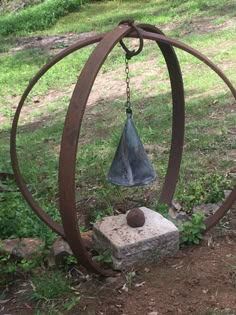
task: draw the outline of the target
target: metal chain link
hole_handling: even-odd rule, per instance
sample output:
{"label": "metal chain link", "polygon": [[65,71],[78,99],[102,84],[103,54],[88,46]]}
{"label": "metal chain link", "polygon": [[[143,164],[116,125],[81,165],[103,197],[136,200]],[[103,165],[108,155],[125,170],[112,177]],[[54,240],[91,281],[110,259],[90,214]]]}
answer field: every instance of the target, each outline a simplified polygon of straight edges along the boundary
{"label": "metal chain link", "polygon": [[126,55],[125,58],[125,65],[126,81],[126,90],[127,98],[125,106],[127,114],[128,113],[132,113],[130,98],[130,84],[129,67],[129,61]]}

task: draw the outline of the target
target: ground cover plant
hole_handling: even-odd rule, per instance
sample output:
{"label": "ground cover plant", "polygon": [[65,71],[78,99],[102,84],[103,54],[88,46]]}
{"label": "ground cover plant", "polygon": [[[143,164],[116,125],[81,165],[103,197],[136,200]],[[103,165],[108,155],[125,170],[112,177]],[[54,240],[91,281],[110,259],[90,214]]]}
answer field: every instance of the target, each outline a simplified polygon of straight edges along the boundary
{"label": "ground cover plant", "polygon": [[[28,8],[24,2],[21,4],[23,9],[16,12],[11,12],[4,14],[0,15],[0,35],[5,36],[18,33],[27,33],[37,30],[43,30],[56,23],[57,19],[62,16],[70,12],[78,10],[82,2],[77,0],[62,1],[49,0],[45,1],[41,1],[35,6],[29,6]],[[5,5],[2,3],[2,7]]]}
{"label": "ground cover plant", "polygon": [[[135,188],[130,190],[110,185],[105,178],[115,151],[125,119],[124,103],[126,98],[125,93],[124,53],[119,46],[110,54],[97,79],[90,97],[83,124],[79,146],[76,185],[78,189],[78,218],[82,230],[90,229],[93,223],[103,216],[124,212],[134,206],[146,205],[158,209],[158,195],[166,170],[171,133],[171,100],[168,76],[163,59],[153,43],[146,42],[144,51],[130,61],[131,93],[135,123],[159,176],[159,181],[146,188]],[[224,71],[234,85],[236,84],[235,65],[236,61],[235,22],[235,1],[169,1],[153,0],[143,5],[142,1],[104,1],[83,3],[79,11],[67,15],[57,20],[60,14],[53,19],[54,27],[47,20],[43,26],[20,28],[15,16],[10,13],[0,15],[0,22],[11,18],[15,27],[7,28],[5,21],[2,30],[0,53],[0,148],[0,172],[11,173],[9,153],[9,135],[12,118],[21,94],[32,76],[55,54],[69,44],[67,36],[60,42],[43,45],[43,39],[58,38],[69,32],[80,33],[85,32],[85,36],[111,29],[122,19],[131,17],[138,21],[155,24],[164,30],[166,34],[182,40],[206,54]],[[236,121],[235,102],[225,85],[200,62],[184,53],[176,50],[182,69],[186,94],[186,130],[184,154],[179,183],[175,197],[186,212],[191,213],[193,207],[200,204],[221,202],[224,197],[224,190],[229,190],[236,184],[234,179],[236,154]],[[57,207],[57,179],[58,157],[62,130],[67,106],[78,76],[93,47],[88,47],[68,57],[48,72],[31,93],[22,112],[17,142],[21,168],[26,182],[38,202],[56,221],[61,222]],[[0,192],[0,238],[29,237],[39,237],[49,245],[56,236],[31,212],[12,180],[1,180],[1,186],[12,190],[12,192]],[[16,14],[23,16],[31,13],[40,16],[42,6],[56,5],[57,1],[45,1],[35,6],[28,7]],[[5,264],[9,257],[4,257],[0,262],[7,274],[9,270],[21,270],[26,265]],[[63,297],[46,297],[47,307],[51,306],[60,309]],[[36,288],[32,296],[34,303],[38,303],[40,295],[45,297],[45,292]],[[129,46],[136,45],[135,41],[129,41]],[[190,233],[196,243],[201,237],[196,238]],[[67,288],[75,284],[67,283]],[[104,260],[104,256],[97,259]]]}

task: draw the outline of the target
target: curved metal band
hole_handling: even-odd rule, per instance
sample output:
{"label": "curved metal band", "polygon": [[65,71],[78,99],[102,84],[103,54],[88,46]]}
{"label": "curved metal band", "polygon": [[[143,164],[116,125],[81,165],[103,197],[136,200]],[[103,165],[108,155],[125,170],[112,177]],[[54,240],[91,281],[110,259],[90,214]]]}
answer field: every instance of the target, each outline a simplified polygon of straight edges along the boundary
{"label": "curved metal band", "polygon": [[[105,60],[107,56],[115,45],[131,31],[133,37],[138,37],[137,33],[133,32],[133,28],[126,25],[122,25],[104,37],[91,55],[83,69],[75,87],[67,113],[64,128],[61,146],[59,170],[59,190],[60,210],[67,240],[69,243],[75,256],[80,258],[80,262],[86,266],[94,264],[89,258],[83,245],[77,223],[75,203],[75,167],[77,148],[79,137],[80,129],[87,100],[98,72]],[[171,83],[173,100],[173,113],[174,127],[172,136],[171,157],[168,168],[168,173],[162,200],[170,204],[174,193],[177,182],[182,153],[184,129],[184,95],[182,77],[178,61],[173,49],[167,45],[161,44],[160,47],[166,61],[171,79]],[[146,25],[141,27],[160,33],[159,29]],[[180,131],[178,137],[174,134],[178,131]]]}
{"label": "curved metal band", "polygon": [[92,271],[98,273],[106,275],[106,271],[101,269],[89,256],[81,238],[76,215],[75,192],[75,168],[77,148],[80,130],[86,104],[94,82],[99,70],[113,47],[125,36],[130,32],[131,28],[127,25],[121,25],[108,33],[107,33],[94,50],[85,65],[80,75],[73,92],[68,109],[65,121],[61,144],[61,147],[59,163],[59,206],[66,238],[75,256],[79,259],[80,263]]}
{"label": "curved metal band", "polygon": [[[63,237],[67,239],[63,228],[49,217],[41,208],[34,199],[23,180],[19,167],[16,150],[16,139],[17,127],[20,114],[22,108],[25,100],[30,92],[34,86],[43,75],[54,65],[65,57],[77,50],[88,45],[95,43],[101,40],[104,35],[98,35],[93,37],[75,44],[66,49],[60,53],[56,56],[43,67],[35,76],[31,81],[25,91],[21,99],[17,109],[14,117],[11,135],[11,154],[13,167],[16,179],[19,187],[26,200],[31,207],[35,212],[50,228]],[[174,66],[171,73],[168,66],[170,74],[172,87],[172,95],[174,100],[174,95],[182,95],[183,100],[183,88],[179,90],[177,94],[173,92],[174,89],[173,84],[175,80],[182,83],[182,78],[180,70],[178,78],[174,77],[174,72],[179,72],[174,70]],[[161,45],[166,47],[164,48],[166,49],[161,49],[167,62],[168,62],[168,51],[173,51],[173,49],[166,45]],[[166,194],[166,198],[162,201],[165,202],[170,203],[175,187],[170,194],[170,189]],[[140,26],[158,33],[162,34],[162,32],[156,28],[148,25],[142,26]],[[169,60],[173,58],[179,70],[178,61],[174,53],[169,52]],[[177,182],[178,173],[177,171],[176,176],[176,181],[172,179],[169,184],[176,182]],[[179,165],[181,161],[181,155],[178,159],[175,154],[176,161],[179,160]],[[177,163],[175,163],[175,169],[177,169]],[[172,185],[166,185],[166,187],[170,187]],[[82,253],[81,252],[79,256],[80,258]],[[174,187],[177,185],[175,183]],[[176,101],[177,104],[177,98]]]}
{"label": "curved metal band", "polygon": [[17,183],[19,188],[25,199],[29,205],[42,221],[48,225],[52,230],[60,235],[64,238],[66,238],[63,227],[49,217],[43,210],[35,200],[32,195],[24,181],[23,177],[20,170],[17,154],[16,147],[16,139],[18,123],[21,111],[25,101],[27,97],[35,85],[44,74],[53,66],[65,57],[79,49],[99,41],[103,38],[104,34],[100,34],[84,40],[80,42],[74,44],[69,47],[61,52],[53,58],[46,64],[40,70],[29,83],[22,96],[15,113],[12,125],[11,134],[10,146],[11,160],[12,166]]}
{"label": "curved metal band", "polygon": [[[173,111],[172,116],[172,129],[171,144],[168,165],[166,174],[163,186],[161,192],[159,200],[162,203],[171,204],[178,180],[182,156],[184,140],[185,120],[185,108],[184,89],[182,76],[180,66],[177,57],[173,48],[169,45],[156,41],[165,59],[165,60],[169,74],[171,86],[172,96]],[[147,24],[138,24],[137,26],[145,31],[154,33],[165,36],[163,32],[159,29],[154,26]]]}
{"label": "curved metal band", "polygon": [[[225,83],[228,86],[234,97],[236,100],[236,90],[230,81],[218,67],[209,59],[201,53],[195,49],[181,42],[162,35],[147,33],[149,32],[143,32],[143,37],[147,39],[154,40],[158,42],[173,46],[181,49],[185,51],[194,56],[203,62],[213,70]],[[230,194],[216,212],[205,220],[206,230],[208,230],[217,224],[222,217],[226,214],[236,200],[236,185]]]}

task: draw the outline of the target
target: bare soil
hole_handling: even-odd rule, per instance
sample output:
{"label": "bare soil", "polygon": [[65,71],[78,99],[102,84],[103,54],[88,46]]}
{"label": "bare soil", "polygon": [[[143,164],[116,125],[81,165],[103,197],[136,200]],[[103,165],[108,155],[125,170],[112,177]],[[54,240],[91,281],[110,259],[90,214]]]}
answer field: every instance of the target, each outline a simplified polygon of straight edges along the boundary
{"label": "bare soil", "polygon": [[[79,266],[71,270],[73,281],[73,288],[81,298],[78,304],[71,311],[61,311],[60,314],[79,315],[146,315],[179,314],[186,315],[190,314],[199,315],[236,314],[236,203],[218,227],[206,234],[200,246],[189,246],[181,249],[174,257],[166,259],[157,264],[146,265],[132,269],[124,273],[118,273],[116,277],[104,278],[87,274],[86,270]],[[6,298],[0,301],[0,315],[12,314],[11,315],[19,314],[23,315],[34,314],[36,310],[40,310],[43,314],[47,314],[47,303],[35,304],[29,298],[33,286],[29,278],[21,278],[16,281],[14,287],[9,287],[9,291],[5,290]],[[44,272],[42,269],[37,272]]]}
{"label": "bare soil", "polygon": [[236,238],[235,237],[221,237],[216,239],[209,247],[207,240],[199,247],[186,248],[180,251],[178,255],[157,265],[146,266],[135,270],[135,276],[129,285],[124,275],[116,279],[113,283],[109,284],[109,279],[102,283],[95,285],[91,293],[91,286],[83,297],[77,311],[73,310],[70,314],[79,314],[83,315],[94,314],[120,315],[167,314],[206,314],[208,310],[217,310],[230,309],[232,314],[236,314],[236,281],[235,266],[236,258],[234,254],[236,247]]}
{"label": "bare soil", "polygon": [[[207,311],[219,311],[230,309],[230,314],[236,314],[236,236],[232,234],[231,236],[224,236],[206,239],[200,246],[183,249],[174,257],[164,261],[157,265],[148,265],[131,271],[135,274],[132,278],[131,273],[121,274],[115,278],[101,279],[94,277],[90,277],[88,281],[79,285],[79,291],[81,295],[81,300],[73,310],[64,314],[97,315],[141,315],[145,314],[149,315],[174,314],[207,314]],[[18,286],[18,290],[12,293],[9,300],[4,304],[0,301],[0,314],[34,314],[34,308],[39,309],[27,299],[25,290],[29,292],[32,288],[28,281],[22,281]],[[46,311],[45,307],[41,308]]]}

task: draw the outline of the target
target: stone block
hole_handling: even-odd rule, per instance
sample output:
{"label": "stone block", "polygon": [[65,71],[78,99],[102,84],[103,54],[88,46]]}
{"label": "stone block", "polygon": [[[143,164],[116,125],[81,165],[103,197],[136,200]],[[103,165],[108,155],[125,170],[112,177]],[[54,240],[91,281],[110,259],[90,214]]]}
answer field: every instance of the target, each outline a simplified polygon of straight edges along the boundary
{"label": "stone block", "polygon": [[62,237],[58,237],[53,243],[51,248],[50,259],[54,259],[56,265],[60,265],[64,263],[65,256],[66,257],[72,255],[74,255],[73,254],[69,245]]}
{"label": "stone block", "polygon": [[166,256],[171,256],[175,255],[179,247],[179,232],[175,225],[158,213],[145,207],[139,208],[144,212],[145,218],[145,223],[143,227],[133,228],[128,226],[125,213],[117,216],[105,217],[94,225],[93,232],[94,244],[98,251],[102,253],[105,249],[110,249],[112,258],[113,266],[114,270],[124,270],[134,265],[138,265],[146,263],[155,262]]}
{"label": "stone block", "polygon": [[[49,256],[50,264],[51,266],[55,264],[58,265],[62,265],[64,262],[66,257],[72,255],[73,255],[72,251],[69,245],[63,238],[59,236],[53,243],[51,249]],[[84,242],[84,244],[87,249],[91,249],[93,245],[92,242],[92,231],[88,231],[84,232],[81,232],[81,236]]]}
{"label": "stone block", "polygon": [[20,259],[30,259],[32,258],[36,255],[40,255],[44,246],[44,244],[41,239],[33,238],[24,238],[20,239],[18,238],[16,239],[9,239],[1,240],[0,243],[0,254],[9,254]]}

